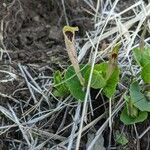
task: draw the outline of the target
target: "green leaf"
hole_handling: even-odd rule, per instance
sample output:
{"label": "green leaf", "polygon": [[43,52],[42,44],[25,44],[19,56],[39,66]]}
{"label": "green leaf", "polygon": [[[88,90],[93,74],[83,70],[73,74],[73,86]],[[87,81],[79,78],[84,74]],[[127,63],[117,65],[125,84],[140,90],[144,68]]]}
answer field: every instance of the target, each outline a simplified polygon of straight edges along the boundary
{"label": "green leaf", "polygon": [[[106,85],[106,81],[103,77],[102,75],[102,71],[99,71],[99,68],[96,68],[101,65],[95,65],[92,76],[91,83],[91,87],[95,89],[99,89],[104,87]],[[84,76],[86,84],[87,83],[88,83],[89,78],[91,70],[91,66],[85,73]]]}
{"label": "green leaf", "polygon": [[56,97],[65,97],[66,96],[65,92],[64,92],[60,89],[54,89],[53,91],[53,95]]}
{"label": "green leaf", "polygon": [[97,64],[94,66],[94,70],[98,71],[103,77],[104,78],[106,79],[106,72],[108,67],[108,63],[99,63],[101,64]]}
{"label": "green leaf", "polygon": [[138,49],[140,48],[135,48],[133,51],[133,53],[134,57],[138,64],[142,66],[143,68],[146,64],[150,63],[150,48],[145,48],[144,50]]}
{"label": "green leaf", "polygon": [[67,87],[63,81],[62,75],[61,75],[60,71],[56,71],[54,74],[54,89],[53,94],[57,97],[64,97],[68,95],[69,93],[69,91]]}
{"label": "green leaf", "polygon": [[150,48],[145,48],[143,52],[141,63],[142,63],[142,67],[143,67],[149,63],[150,63]]}
{"label": "green leaf", "polygon": [[142,69],[141,74],[142,78],[145,83],[150,83],[150,63],[147,63]]}
{"label": "green leaf", "polygon": [[116,65],[116,69],[115,67],[113,72],[107,81],[106,85],[103,90],[103,91],[108,98],[110,98],[114,95],[116,91],[116,87],[119,81],[119,74],[120,72],[118,67]]}
{"label": "green leaf", "polygon": [[[117,83],[118,85],[119,79],[119,74],[120,72],[118,67],[116,65],[113,69],[111,74],[109,78],[107,80],[107,73],[109,66],[109,64],[107,63],[100,63],[102,64],[97,64],[94,66],[94,70],[98,72],[101,77],[102,78],[98,81],[97,81],[98,83],[96,84],[99,84],[99,88],[103,88],[103,91],[105,95],[109,98],[113,96],[115,94],[116,88]],[[98,85],[97,86],[98,88]]]}
{"label": "green leaf", "polygon": [[139,113],[137,117],[135,118],[132,117],[128,115],[127,110],[127,108],[125,107],[122,112],[120,118],[121,121],[126,125],[131,125],[137,123],[142,122],[147,119],[148,115],[148,113],[146,112],[139,111]]}
{"label": "green leaf", "polygon": [[56,71],[54,74],[54,85],[61,83],[62,79],[62,77],[60,71]]}
{"label": "green leaf", "polygon": [[[103,88],[104,90],[105,95],[108,97],[112,97],[116,90],[116,86],[118,82],[119,78],[119,70],[117,66],[115,67],[114,68],[113,72],[110,77],[111,78],[107,79],[106,74],[108,67],[108,63],[102,63],[100,64],[96,64],[94,67],[92,78],[91,85],[92,88],[97,89]],[[84,88],[79,81],[79,80],[77,77],[73,67],[71,65],[67,70],[65,74],[65,78],[67,87],[68,87],[71,94],[77,99],[83,101],[85,96]],[[85,80],[85,84],[87,84],[89,79],[90,74],[91,66],[87,65],[85,68],[85,65],[80,65],[80,67],[81,73]]]}
{"label": "green leaf", "polygon": [[[65,76],[65,80],[66,84],[69,89],[70,92],[72,96],[78,100],[83,101],[84,101],[85,95],[84,87],[82,86],[77,76],[73,67],[71,65],[66,71]],[[82,74],[87,70],[88,66],[85,67],[85,65],[80,65],[81,73]]]}
{"label": "green leaf", "polygon": [[[138,112],[139,112],[138,108],[134,106],[133,102],[129,97],[127,101],[126,99],[126,104],[127,112],[130,117],[135,118],[138,116]],[[127,97],[126,96],[126,98],[127,98]]]}
{"label": "green leaf", "polygon": [[116,143],[122,145],[126,145],[128,143],[128,139],[127,139],[125,134],[123,132],[121,133],[117,130],[115,133],[115,139]]}
{"label": "green leaf", "polygon": [[138,108],[139,110],[144,111],[150,112],[150,101],[147,100],[143,93],[141,93],[141,90],[138,84],[138,82],[133,82],[130,87],[130,93],[131,99],[133,102],[134,106]]}
{"label": "green leaf", "polygon": [[140,66],[141,64],[142,56],[142,52],[139,48],[135,48],[134,50],[133,48],[133,54],[136,61]]}

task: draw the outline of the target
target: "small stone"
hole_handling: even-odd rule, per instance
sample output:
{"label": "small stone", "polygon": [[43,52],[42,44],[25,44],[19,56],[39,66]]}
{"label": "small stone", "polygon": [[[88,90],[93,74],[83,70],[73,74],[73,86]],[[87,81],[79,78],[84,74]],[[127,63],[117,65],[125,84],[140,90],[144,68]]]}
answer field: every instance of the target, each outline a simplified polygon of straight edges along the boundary
{"label": "small stone", "polygon": [[33,19],[34,21],[39,22],[40,20],[39,16],[35,16]]}
{"label": "small stone", "polygon": [[6,3],[1,4],[5,7],[7,7]]}

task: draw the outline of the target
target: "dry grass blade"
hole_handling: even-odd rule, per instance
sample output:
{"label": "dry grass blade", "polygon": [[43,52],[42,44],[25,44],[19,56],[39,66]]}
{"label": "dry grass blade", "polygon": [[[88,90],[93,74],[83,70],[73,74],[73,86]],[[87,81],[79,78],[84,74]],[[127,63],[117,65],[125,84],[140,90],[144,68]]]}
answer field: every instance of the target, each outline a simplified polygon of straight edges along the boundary
{"label": "dry grass blade", "polygon": [[108,17],[106,20],[106,22],[103,27],[100,35],[97,41],[96,49],[95,49],[93,61],[91,66],[92,66],[91,68],[90,75],[87,87],[86,94],[84,102],[82,114],[80,126],[79,131],[79,133],[76,144],[76,150],[80,149],[79,148],[80,142],[82,131],[84,119],[84,116],[86,111],[87,103],[90,91],[90,86],[92,78],[92,76],[93,72],[96,59],[98,51],[99,44],[101,39],[101,37],[104,31],[108,21],[111,15],[111,14],[113,11],[115,7],[118,2],[118,1],[119,0],[115,1],[113,8],[112,8]]}
{"label": "dry grass blade", "polygon": [[[128,29],[135,24],[135,23],[140,21],[141,19],[142,18],[146,18],[141,22],[145,22],[143,21],[145,20],[148,15],[149,17],[150,13],[150,10],[149,12],[150,8],[150,4],[146,6],[146,9],[145,7],[147,14],[146,12],[146,17],[145,14],[144,12],[146,11],[143,11],[140,12],[136,15],[137,16],[128,21],[124,23],[124,25],[126,28],[127,29]],[[87,41],[87,43],[85,43],[85,44],[82,48],[80,54],[78,58],[79,61],[81,61],[83,57],[84,57],[87,52],[88,49],[90,49],[91,45],[92,47],[91,42]],[[108,31],[107,32],[102,34],[101,37],[101,42],[104,38],[105,40],[108,36],[109,37],[115,33],[116,33],[120,30],[119,29],[118,27],[114,27],[112,28]],[[100,37],[94,37],[96,38],[92,39],[92,43],[95,45],[96,45],[99,38]],[[127,50],[126,55],[127,57],[127,53],[128,55],[130,50],[132,50],[128,48],[128,52]],[[122,33],[122,35],[124,34],[126,33]],[[133,7],[129,8],[132,9],[132,8]],[[134,35],[135,37],[135,34]]]}
{"label": "dry grass blade", "polygon": [[76,113],[74,118],[74,122],[72,126],[72,129],[71,134],[69,138],[70,140],[69,141],[67,150],[71,150],[73,146],[71,145],[73,145],[74,135],[77,129],[77,125],[79,118],[80,114],[81,104],[78,104],[78,106],[76,110]]}
{"label": "dry grass blade", "polygon": [[18,118],[17,117],[15,113],[10,105],[8,105],[9,108],[12,114],[13,120],[18,126],[20,130],[22,133],[22,134],[28,145],[30,147],[31,144],[29,138],[29,133],[28,132],[24,130],[24,128],[21,123],[20,123]]}
{"label": "dry grass blade", "polygon": [[[94,138],[87,149],[87,150],[91,150],[93,146],[97,140],[104,130],[108,124],[110,119],[109,117],[99,129],[96,134],[95,138]],[[110,117],[113,117],[119,110],[120,112],[120,110],[124,105],[125,102],[123,102],[123,97],[124,99],[123,95],[122,97],[118,103],[118,105],[116,105],[116,107],[113,112],[112,112]]]}

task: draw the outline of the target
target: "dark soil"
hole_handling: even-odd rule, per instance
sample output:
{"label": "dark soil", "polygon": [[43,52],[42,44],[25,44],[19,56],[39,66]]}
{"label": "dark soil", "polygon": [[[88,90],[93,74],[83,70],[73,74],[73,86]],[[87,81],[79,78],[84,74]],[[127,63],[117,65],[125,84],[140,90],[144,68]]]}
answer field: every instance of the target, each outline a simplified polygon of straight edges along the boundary
{"label": "dark soil", "polygon": [[[25,1],[21,0],[23,1],[17,2],[19,1],[14,1],[14,3],[10,3],[4,1],[1,4],[1,10],[2,12],[0,18],[4,23],[4,29],[3,34],[5,47],[9,52],[13,62],[19,62],[27,64],[28,63],[47,63],[53,64],[53,63],[57,64],[59,61],[63,64],[64,60],[62,59],[66,57],[66,53],[64,49],[64,45],[62,31],[62,27],[66,24],[63,11],[61,2],[56,2],[52,0],[39,0],[38,2],[29,0]],[[81,3],[77,4],[71,1],[67,1],[66,6],[66,10],[68,18],[70,21],[70,25],[78,26],[81,30],[79,36],[83,35],[84,31],[90,30],[92,28],[92,24],[90,21],[89,16],[82,10],[83,4]],[[3,4],[5,2],[6,6],[4,8]],[[55,60],[49,60],[53,58]],[[61,58],[60,60],[57,58]]]}
{"label": "dark soil", "polygon": [[[13,68],[15,73],[19,75],[18,68],[18,63],[25,65],[34,65],[37,72],[42,71],[47,75],[53,72],[53,69],[61,68],[68,65],[68,56],[65,50],[62,31],[63,26],[66,25],[64,14],[62,7],[62,3],[58,1],[52,0],[40,0],[36,1],[26,0],[27,1],[21,0],[14,0],[11,4],[11,1],[1,0],[0,5],[0,20],[3,27],[1,33],[3,37],[3,42],[0,42],[0,46],[8,52],[4,52],[0,61],[1,68],[9,67]],[[66,2],[66,9],[67,15],[70,25],[78,26],[81,30],[78,36],[83,36],[84,32],[92,28],[92,23],[90,20],[90,16],[83,10],[84,4],[83,2],[79,3],[73,2],[70,0]],[[15,90],[16,84],[14,88],[12,83],[8,83],[11,85],[5,84],[7,85],[1,85],[0,91],[3,93],[3,91],[11,93]],[[9,91],[4,91],[7,89]]]}

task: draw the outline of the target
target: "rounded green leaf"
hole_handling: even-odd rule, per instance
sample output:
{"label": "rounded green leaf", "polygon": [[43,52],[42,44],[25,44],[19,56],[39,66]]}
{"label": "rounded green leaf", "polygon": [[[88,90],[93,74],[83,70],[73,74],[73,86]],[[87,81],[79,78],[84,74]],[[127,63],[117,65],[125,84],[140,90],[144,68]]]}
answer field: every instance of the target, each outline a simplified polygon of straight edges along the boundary
{"label": "rounded green leaf", "polygon": [[112,71],[113,71],[109,78],[107,80],[107,73],[109,66],[109,64],[107,63],[100,63],[102,64],[97,64],[94,66],[94,70],[96,70],[101,76],[104,80],[100,79],[102,80],[99,80],[99,83],[101,83],[101,87],[99,88],[103,88],[103,91],[105,95],[109,98],[113,96],[116,91],[116,87],[119,81],[119,74],[120,72],[118,67],[116,66],[114,67]]}
{"label": "rounded green leaf", "polygon": [[108,67],[108,63],[102,62],[104,63],[97,64],[94,66],[94,70],[96,70],[100,73],[101,73],[104,78],[106,78],[106,72]]}
{"label": "rounded green leaf", "polygon": [[[65,82],[67,86],[68,87],[70,92],[73,97],[77,99],[77,100],[84,101],[85,95],[84,87],[82,86],[77,76],[73,67],[71,66],[66,70],[65,77]],[[84,72],[85,72],[88,67],[87,65],[85,68],[85,65],[81,65],[83,66],[80,66],[81,72],[82,75],[83,73]]]}
{"label": "rounded green leaf", "polygon": [[[106,81],[103,77],[101,73],[101,72],[98,71],[94,68],[91,81],[91,85],[90,86],[95,89],[99,89],[104,87],[106,85]],[[86,83],[88,83],[89,78],[91,70],[91,68],[89,68],[86,72],[84,76]]]}
{"label": "rounded green leaf", "polygon": [[146,64],[142,69],[141,74],[142,78],[145,83],[150,83],[150,63]]}
{"label": "rounded green leaf", "polygon": [[133,82],[130,87],[130,93],[131,99],[133,103],[133,105],[139,109],[139,110],[144,111],[150,112],[150,101],[148,101],[143,93],[141,93],[141,90],[138,84],[138,82]]}
{"label": "rounded green leaf", "polygon": [[131,125],[137,123],[142,122],[147,119],[148,115],[148,113],[146,112],[139,111],[139,113],[137,117],[135,118],[129,116],[127,112],[127,108],[125,107],[122,112],[120,118],[121,121],[126,125]]}

